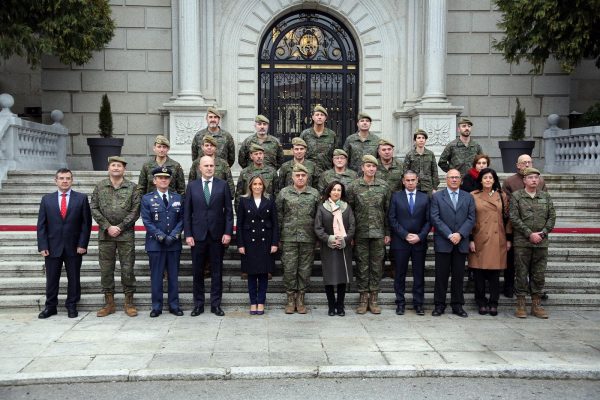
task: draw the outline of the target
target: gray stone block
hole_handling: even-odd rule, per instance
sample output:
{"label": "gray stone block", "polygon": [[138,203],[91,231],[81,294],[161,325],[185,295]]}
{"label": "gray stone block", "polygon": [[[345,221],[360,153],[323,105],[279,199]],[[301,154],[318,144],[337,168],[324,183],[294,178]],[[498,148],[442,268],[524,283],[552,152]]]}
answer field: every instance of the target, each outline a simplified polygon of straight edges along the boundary
{"label": "gray stone block", "polygon": [[472,32],[499,32],[503,31],[497,27],[497,23],[501,20],[501,13],[494,11],[488,12],[474,12],[472,15]]}
{"label": "gray stone block", "polygon": [[64,115],[64,120],[63,118],[62,124],[69,129],[69,133],[74,134],[81,133],[82,127],[82,121],[81,116],[80,114],[66,113]]}
{"label": "gray stone block", "polygon": [[510,112],[513,117],[516,107],[516,99],[518,97],[520,102],[521,103],[521,107],[525,109],[527,116],[539,116],[541,107],[542,99],[533,97],[524,97],[526,96],[519,97],[518,96],[510,99],[510,103],[509,108]]}
{"label": "gray stone block", "polygon": [[129,6],[127,7],[111,7],[112,17],[115,22],[116,27],[120,28],[141,27],[145,27],[145,16],[144,18],[145,11],[145,7],[135,7]]}
{"label": "gray stone block", "polygon": [[261,367],[230,367],[228,377],[231,379],[287,379],[291,378],[298,379],[316,378],[318,374],[318,368],[314,366],[263,366]]}
{"label": "gray stone block", "polygon": [[448,32],[471,32],[472,24],[472,13],[467,11],[448,11],[446,21],[447,19],[447,28]]}
{"label": "gray stone block", "polygon": [[171,95],[167,94],[147,94],[147,103],[148,107],[147,112],[150,114],[158,114],[160,113],[159,109],[163,107],[164,104],[169,102]]}
{"label": "gray stone block", "polygon": [[57,384],[72,383],[114,382],[124,382],[128,380],[129,374],[129,370],[100,371],[82,370],[77,371],[65,371],[55,372],[29,373],[9,374],[0,376],[0,386],[28,385],[39,384],[46,384],[50,382]]}
{"label": "gray stone block", "polygon": [[127,90],[130,92],[142,92],[146,93],[151,92],[163,92],[172,93],[172,73],[154,72],[129,72],[127,80]]}
{"label": "gray stone block", "polygon": [[153,7],[146,7],[146,27],[151,28],[171,28],[171,20],[172,16],[171,12],[171,8]]}
{"label": "gray stone block", "polygon": [[535,76],[533,82],[533,95],[569,95],[570,89],[570,77],[565,75],[566,76]]}
{"label": "gray stone block", "polygon": [[[88,135],[97,135],[99,131],[98,124],[98,113],[91,114],[82,114],[82,124],[83,134]],[[127,130],[127,116],[120,114],[113,114],[113,130],[115,134],[124,134]]]}
{"label": "gray stone block", "polygon": [[227,368],[196,368],[194,369],[172,369],[166,370],[148,369],[133,371],[129,374],[129,381],[155,381],[186,380],[204,380],[227,379]]}
{"label": "gray stone block", "polygon": [[104,51],[99,51],[93,53],[92,59],[86,63],[80,66],[76,65],[73,65],[72,70],[104,70]]}
{"label": "gray stone block", "polygon": [[172,71],[172,55],[171,51],[162,51],[158,50],[154,51],[151,50],[147,52],[148,71]]}
{"label": "gray stone block", "polygon": [[22,73],[26,71],[30,71],[31,69],[25,57],[15,56],[10,57],[12,58],[6,59],[0,59],[0,70],[4,72],[9,72]]}
{"label": "gray stone block", "polygon": [[50,112],[55,109],[58,109],[68,114],[71,110],[71,97],[70,93],[66,92],[49,92],[43,91],[41,95],[41,104],[43,112]]}
{"label": "gray stone block", "polygon": [[68,69],[71,67],[67,65],[66,65],[61,62],[57,56],[45,55],[43,55],[42,58],[41,65],[43,69]]}
{"label": "gray stone block", "polygon": [[81,71],[62,71],[42,70],[42,90],[58,90],[81,91]]}
{"label": "gray stone block", "polygon": [[489,117],[490,130],[490,134],[492,137],[496,137],[500,140],[507,140],[510,130],[512,123],[511,117]]}
{"label": "gray stone block", "polygon": [[147,6],[157,6],[168,7],[172,4],[170,0],[125,0],[125,4],[128,6],[134,5]]}
{"label": "gray stone block", "polygon": [[564,115],[568,115],[570,111],[570,98],[566,96],[562,97],[556,97],[544,96],[542,99],[542,106],[541,115],[546,116],[552,114]]}
{"label": "gray stone block", "polygon": [[448,0],[448,10],[491,10],[491,0]]}
{"label": "gray stone block", "polygon": [[490,95],[523,95],[527,96],[531,95],[532,87],[532,77],[528,76],[490,76]]}
{"label": "gray stone block", "polygon": [[105,66],[106,70],[146,70],[146,52],[139,50],[105,50]]}
{"label": "gray stone block", "polygon": [[447,50],[449,54],[458,54],[481,53],[489,53],[490,49],[490,35],[483,33],[448,33]]}
{"label": "gray stone block", "polygon": [[447,76],[447,93],[450,95],[485,95],[489,94],[488,81],[488,76],[465,76],[459,75],[457,76]]}
{"label": "gray stone block", "polygon": [[97,71],[84,71],[82,74],[82,89],[85,91],[97,91],[102,92],[119,91],[123,92],[127,90],[127,72]]}
{"label": "gray stone block", "polygon": [[114,35],[112,39],[106,46],[106,48],[111,49],[124,49],[126,46],[126,29],[122,28],[116,28],[114,32]]}
{"label": "gray stone block", "polygon": [[319,366],[319,378],[390,378],[413,377],[419,377],[421,368],[413,365],[387,365],[377,366],[339,365],[327,366]]}
{"label": "gray stone block", "polygon": [[127,49],[171,49],[171,29],[137,29],[127,29]]}
{"label": "gray stone block", "polygon": [[471,63],[472,57],[465,55],[448,55],[446,59],[446,75],[468,75],[471,69]]}
{"label": "gray stone block", "polygon": [[[145,113],[147,108],[146,105],[146,98],[144,94],[132,93],[113,93],[108,96],[111,103],[111,108],[125,114],[130,113]],[[99,110],[101,99],[101,93],[75,93],[73,96],[73,111],[78,112],[97,113]]]}
{"label": "gray stone block", "polygon": [[150,135],[153,137],[159,134],[164,134],[167,132],[163,132],[163,118],[159,115],[131,115],[127,117],[127,131],[129,135]]}
{"label": "gray stone block", "polygon": [[125,138],[122,153],[128,155],[141,155],[145,157],[147,154],[147,141],[145,135],[130,135],[128,134]]}
{"label": "gray stone block", "polygon": [[471,116],[504,116],[508,115],[509,97],[490,97],[474,96],[469,99],[470,103]]}
{"label": "gray stone block", "polygon": [[503,58],[499,55],[486,55],[471,55],[471,73],[474,74],[490,75],[494,74],[498,75],[502,74],[502,75],[510,73],[510,64],[506,63]]}

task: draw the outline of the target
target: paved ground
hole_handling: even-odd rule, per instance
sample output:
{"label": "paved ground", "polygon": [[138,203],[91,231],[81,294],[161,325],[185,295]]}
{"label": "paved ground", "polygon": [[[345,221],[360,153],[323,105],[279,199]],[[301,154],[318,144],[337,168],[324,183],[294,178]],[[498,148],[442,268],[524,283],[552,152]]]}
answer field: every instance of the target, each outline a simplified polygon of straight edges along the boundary
{"label": "paved ground", "polygon": [[519,321],[507,310],[496,317],[478,315],[470,308],[470,318],[464,319],[451,315],[418,317],[409,310],[405,316],[397,317],[391,308],[385,308],[383,314],[359,316],[351,312],[345,317],[328,317],[324,308],[314,309],[307,315],[285,315],[278,306],[262,316],[248,316],[245,310],[225,309],[227,316],[220,318],[208,313],[192,319],[187,309],[184,318],[166,314],[151,320],[146,309],[136,318],[126,317],[122,312],[100,319],[93,313],[81,313],[77,319],[68,319],[64,311],[46,320],[38,320],[36,311],[1,311],[0,316],[0,332],[4,348],[0,355],[0,386],[31,383],[121,381],[206,378],[210,379],[314,377],[482,376],[593,379],[600,379],[600,311],[549,310],[551,319],[543,321],[532,317]]}

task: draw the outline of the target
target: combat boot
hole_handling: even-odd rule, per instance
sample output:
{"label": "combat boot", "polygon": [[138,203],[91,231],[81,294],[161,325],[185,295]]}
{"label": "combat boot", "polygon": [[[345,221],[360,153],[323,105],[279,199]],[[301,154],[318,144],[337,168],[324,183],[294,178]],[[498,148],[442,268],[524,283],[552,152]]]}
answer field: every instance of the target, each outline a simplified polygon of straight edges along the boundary
{"label": "combat boot", "polygon": [[356,309],[356,313],[359,314],[365,314],[367,311],[369,297],[369,293],[367,292],[361,292],[360,294],[359,303],[358,307]]}
{"label": "combat boot", "polygon": [[526,306],[525,301],[525,296],[518,295],[517,298],[517,304],[515,313],[515,317],[520,318],[527,318]]}
{"label": "combat boot", "polygon": [[114,301],[114,294],[112,293],[106,293],[104,294],[105,300],[105,305],[101,309],[97,311],[97,317],[104,317],[109,315],[115,313],[116,309],[116,307]]}
{"label": "combat boot", "polygon": [[138,314],[137,310],[133,302],[133,293],[130,292],[125,294],[125,298],[124,309],[125,312],[128,316],[133,317],[137,316]]}
{"label": "combat boot", "polygon": [[541,297],[538,295],[532,295],[532,301],[531,314],[538,318],[545,319],[549,318],[547,313],[544,309],[541,304]]}
{"label": "combat boot", "polygon": [[300,290],[297,294],[296,301],[296,309],[299,314],[306,314],[307,312],[304,302],[305,292]]}
{"label": "combat boot", "polygon": [[378,300],[378,292],[376,291],[372,291],[369,298],[368,303],[368,307],[372,314],[379,314],[381,313],[381,309],[377,302]]}
{"label": "combat boot", "polygon": [[295,292],[291,291],[293,292],[287,292],[287,302],[285,308],[285,313],[288,314],[293,314],[295,310]]}

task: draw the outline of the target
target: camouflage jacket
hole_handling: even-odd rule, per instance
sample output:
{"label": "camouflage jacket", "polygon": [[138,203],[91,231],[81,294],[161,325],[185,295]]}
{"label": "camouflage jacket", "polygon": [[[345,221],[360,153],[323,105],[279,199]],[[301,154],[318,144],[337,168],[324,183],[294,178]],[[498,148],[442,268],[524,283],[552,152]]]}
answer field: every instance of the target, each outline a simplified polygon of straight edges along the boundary
{"label": "camouflage jacket", "polygon": [[432,151],[425,148],[423,154],[419,154],[414,147],[413,149],[406,154],[403,166],[403,171],[411,170],[417,173],[418,179],[419,179],[417,189],[424,192],[431,193],[433,190],[437,190],[440,183],[438,173],[438,167],[434,153]]}
{"label": "camouflage jacket", "polygon": [[194,136],[191,147],[192,153],[192,160],[195,160],[204,155],[202,148],[203,138],[206,135],[210,135],[214,137],[217,142],[217,156],[227,161],[229,168],[235,163],[235,144],[232,135],[228,132],[219,127],[219,131],[215,133],[209,132],[207,128],[201,130]]}
{"label": "camouflage jacket", "polygon": [[[215,166],[214,177],[226,181],[229,187],[231,193],[231,197],[234,198],[235,192],[235,188],[232,176],[231,170],[226,161],[220,158],[215,158]],[[200,159],[198,158],[192,163],[189,174],[188,178],[188,182],[198,179],[202,176],[201,175],[198,170]]]}
{"label": "camouflage jacket", "polygon": [[457,169],[460,173],[461,177],[465,175],[471,167],[474,159],[475,155],[483,153],[482,147],[475,141],[471,139],[467,147],[458,137],[447,145],[443,151],[438,162],[438,166],[445,172],[451,169]]}
{"label": "camouflage jacket", "polygon": [[252,162],[250,159],[250,148],[252,144],[257,144],[264,148],[264,160],[265,164],[271,166],[276,170],[280,168],[284,160],[282,145],[277,138],[271,135],[267,135],[266,139],[261,143],[255,133],[244,140],[238,152],[238,164],[243,168],[248,167]]}
{"label": "camouflage jacket", "polygon": [[[513,192],[510,201],[510,218],[513,228],[513,246],[518,247],[548,247],[548,235],[554,227],[556,218],[556,212],[550,195],[546,192],[538,190],[533,198],[523,189]],[[538,244],[534,244],[529,241],[529,235],[533,232],[544,232],[547,236]]]}
{"label": "camouflage jacket", "polygon": [[363,142],[358,133],[351,134],[353,135],[348,136],[344,144],[343,149],[348,155],[348,167],[357,172],[361,171],[362,157],[365,155],[371,155],[377,158],[377,151],[380,138],[371,132]]}
{"label": "camouflage jacket", "polygon": [[332,168],[333,149],[338,148],[338,139],[336,133],[332,130],[326,127],[321,135],[322,136],[317,136],[313,128],[303,130],[300,136],[307,144],[307,149],[306,158],[316,163],[316,164],[320,171],[324,171],[328,169]]}
{"label": "camouflage jacket", "polygon": [[338,181],[342,183],[347,189],[349,184],[359,176],[354,170],[348,168],[340,174],[336,173],[335,169],[333,168],[320,174],[319,180],[318,187],[319,192],[322,193],[325,188],[333,181]]}
{"label": "camouflage jacket", "polygon": [[390,190],[394,192],[402,189],[402,178],[403,170],[402,166],[398,160],[394,158],[392,164],[388,170],[379,159],[379,164],[377,169],[376,178],[383,180],[388,184]]}
{"label": "camouflage jacket", "polygon": [[[141,197],[140,192],[136,189],[137,185],[129,180],[124,179],[120,186],[115,189],[112,185],[110,179],[107,178],[100,181],[95,187],[91,197],[90,206],[93,218],[99,224],[99,240],[126,241],[134,239],[134,226],[140,214],[140,207]],[[115,238],[111,237],[106,231],[111,226],[116,226],[120,228],[122,233]]]}
{"label": "camouflage jacket", "polygon": [[[279,170],[278,173],[279,176],[278,181],[279,182],[278,187],[282,188],[293,184],[292,176],[292,172],[293,168],[296,163],[294,159],[292,159],[284,163]],[[306,159],[301,163],[309,170],[307,184],[312,187],[317,188],[317,178],[319,175],[319,171],[315,163]]]}
{"label": "camouflage jacket", "polygon": [[348,202],[354,211],[356,223],[356,238],[382,238],[390,235],[389,225],[387,216],[391,197],[391,192],[386,182],[376,178],[373,183],[367,184],[363,178],[358,178],[351,183],[347,189],[346,193]]}
{"label": "camouflage jacket", "polygon": [[[156,186],[154,185],[152,171],[155,168],[159,166],[154,156],[150,160],[143,164],[139,177],[137,189],[140,193],[140,197],[155,190]],[[185,181],[183,169],[179,163],[167,156],[167,159],[161,167],[169,167],[172,171],[173,175],[169,187],[171,190],[183,196],[185,193]]]}
{"label": "camouflage jacket", "polygon": [[281,190],[276,199],[277,212],[280,231],[280,241],[286,242],[314,243],[316,240],[316,235],[314,231],[314,220],[317,207],[320,201],[320,197],[318,191],[310,186],[306,186],[303,192],[297,192],[294,186],[287,186]]}

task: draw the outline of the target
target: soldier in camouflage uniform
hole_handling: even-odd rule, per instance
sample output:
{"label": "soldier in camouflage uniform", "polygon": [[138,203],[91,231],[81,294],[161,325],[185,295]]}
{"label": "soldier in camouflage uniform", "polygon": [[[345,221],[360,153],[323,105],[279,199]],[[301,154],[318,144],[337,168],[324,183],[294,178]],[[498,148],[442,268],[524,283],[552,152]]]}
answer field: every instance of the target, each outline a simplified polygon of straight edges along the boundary
{"label": "soldier in camouflage uniform", "polygon": [[134,226],[140,214],[140,193],[136,188],[136,184],[124,178],[126,162],[122,157],[113,156],[108,159],[108,169],[109,177],[100,181],[95,187],[92,194],[90,204],[92,215],[99,227],[98,237],[99,257],[99,264],[101,271],[101,283],[103,292],[105,296],[105,306],[97,312],[97,317],[103,317],[115,312],[114,293],[115,288],[114,275],[117,251],[118,252],[121,270],[121,281],[125,295],[125,302],[124,306],[126,314],[132,317],[138,314],[132,298],[136,288],[136,281],[134,273],[135,251],[135,237]]}
{"label": "soldier in camouflage uniform", "polygon": [[277,173],[274,168],[266,164],[264,160],[265,156],[264,150],[260,145],[252,144],[249,151],[252,164],[245,168],[241,171],[238,179],[235,198],[235,209],[238,210],[239,198],[245,194],[246,192],[251,178],[256,175],[261,175],[266,185],[264,192],[274,197],[278,190],[277,181]]}
{"label": "soldier in camouflage uniform", "polygon": [[312,116],[314,126],[301,132],[300,137],[307,143],[307,153],[306,158],[316,163],[320,171],[324,171],[331,168],[333,151],[335,148],[339,147],[336,133],[332,130],[324,126],[328,116],[327,110],[322,105],[315,105]]}
{"label": "soldier in camouflage uniform", "polygon": [[333,153],[333,162],[334,168],[328,170],[320,174],[318,189],[321,194],[325,188],[327,188],[330,183],[334,181],[338,181],[346,187],[359,176],[354,170],[347,168],[348,156],[344,150],[340,149],[335,149]]}
{"label": "soldier in camouflage uniform", "polygon": [[378,303],[378,295],[380,288],[380,281],[382,277],[382,268],[385,252],[385,246],[390,243],[390,230],[387,216],[391,197],[391,192],[386,182],[375,177],[377,170],[378,162],[376,158],[370,155],[364,155],[362,168],[363,177],[357,179],[350,184],[347,190],[348,202],[354,211],[356,222],[355,245],[355,254],[357,269],[357,284],[360,295],[359,305],[355,312],[363,315],[368,309],[374,314],[382,313]]}
{"label": "soldier in camouflage uniform", "polygon": [[425,146],[428,136],[424,130],[418,129],[413,136],[415,147],[406,154],[403,167],[404,171],[412,170],[417,173],[418,181],[417,190],[425,192],[430,196],[435,193],[439,184],[438,168],[435,156],[433,152],[425,148]]}
{"label": "soldier in camouflage uniform", "polygon": [[258,145],[264,149],[264,161],[266,165],[270,166],[276,170],[280,168],[284,160],[283,151],[281,144],[277,138],[268,134],[269,126],[269,119],[262,115],[255,116],[255,127],[256,133],[250,136],[243,141],[238,153],[238,163],[242,168],[246,168],[252,162],[249,160],[250,154],[250,149],[253,144]]}
{"label": "soldier in camouflage uniform", "polygon": [[556,215],[552,200],[548,192],[538,190],[540,172],[534,168],[527,168],[523,171],[525,188],[513,192],[510,202],[510,220],[513,226],[513,245],[515,249],[515,290],[517,301],[515,316],[519,318],[526,318],[527,314],[526,310],[525,297],[528,291],[528,277],[530,286],[532,301],[531,314],[539,318],[548,318],[548,314],[541,305],[541,295],[544,289],[548,250],[548,235],[552,230],[555,224]]}
{"label": "soldier in camouflage uniform", "polygon": [[371,126],[372,118],[366,113],[362,112],[357,115],[357,123],[358,131],[355,133],[347,137],[343,147],[344,151],[348,154],[348,167],[357,172],[361,171],[362,157],[365,155],[369,154],[376,157],[380,138],[369,131]]}
{"label": "soldier in camouflage uniform", "polygon": [[170,145],[169,139],[162,135],[158,135],[155,139],[153,149],[155,156],[151,157],[142,167],[139,177],[137,189],[140,193],[140,197],[155,190],[154,178],[151,172],[157,167],[164,167],[169,168],[172,172],[172,177],[169,188],[173,191],[183,196],[185,193],[185,181],[183,169],[180,164],[168,156]]}
{"label": "soldier in camouflage uniform", "polygon": [[279,177],[278,182],[279,182],[278,187],[282,188],[293,184],[292,173],[294,164],[301,164],[305,166],[308,171],[308,185],[317,188],[317,177],[319,176],[319,172],[315,163],[309,160],[305,159],[305,157],[307,146],[305,141],[298,137],[292,139],[292,147],[294,158],[284,163],[281,167],[278,172]]}
{"label": "soldier in camouflage uniform", "polygon": [[[216,152],[218,144],[215,138],[209,135],[205,135],[203,138],[202,149],[204,154],[213,158],[215,165],[214,177],[221,179],[227,182],[231,193],[231,197],[234,198],[235,192],[235,188],[231,171],[226,161],[221,158],[216,157]],[[189,172],[188,181],[191,181],[202,178],[198,170],[200,163],[200,157],[193,162]]]}
{"label": "soldier in camouflage uniform", "polygon": [[390,142],[384,139],[380,139],[378,147],[379,165],[378,164],[376,177],[386,182],[392,192],[402,190],[402,179],[403,171],[402,164],[394,158],[394,145]]}
{"label": "soldier in camouflage uniform", "polygon": [[231,134],[223,129],[219,126],[222,115],[215,107],[209,107],[207,111],[206,120],[208,125],[207,128],[201,130],[194,136],[191,147],[192,155],[192,161],[200,158],[204,155],[202,151],[202,138],[206,135],[212,136],[217,142],[217,157],[227,161],[229,168],[234,164],[235,158],[235,146],[233,138]]}
{"label": "soldier in camouflage uniform", "polygon": [[282,253],[281,258],[283,269],[283,279],[287,297],[285,309],[285,314],[291,314],[295,311],[301,314],[306,314],[306,309],[304,301],[305,292],[309,284],[314,258],[314,253],[316,238],[314,231],[314,219],[320,199],[318,191],[307,185],[308,170],[301,164],[295,164],[293,171],[293,184],[282,189],[276,199],[278,219],[281,233],[280,237]]}
{"label": "soldier in camouflage uniform", "polygon": [[460,172],[461,176],[465,175],[471,167],[473,159],[477,154],[483,154],[482,146],[470,137],[473,124],[468,118],[461,118],[458,123],[458,127],[459,137],[448,144],[443,151],[438,162],[438,166],[446,173],[451,169],[456,169]]}

